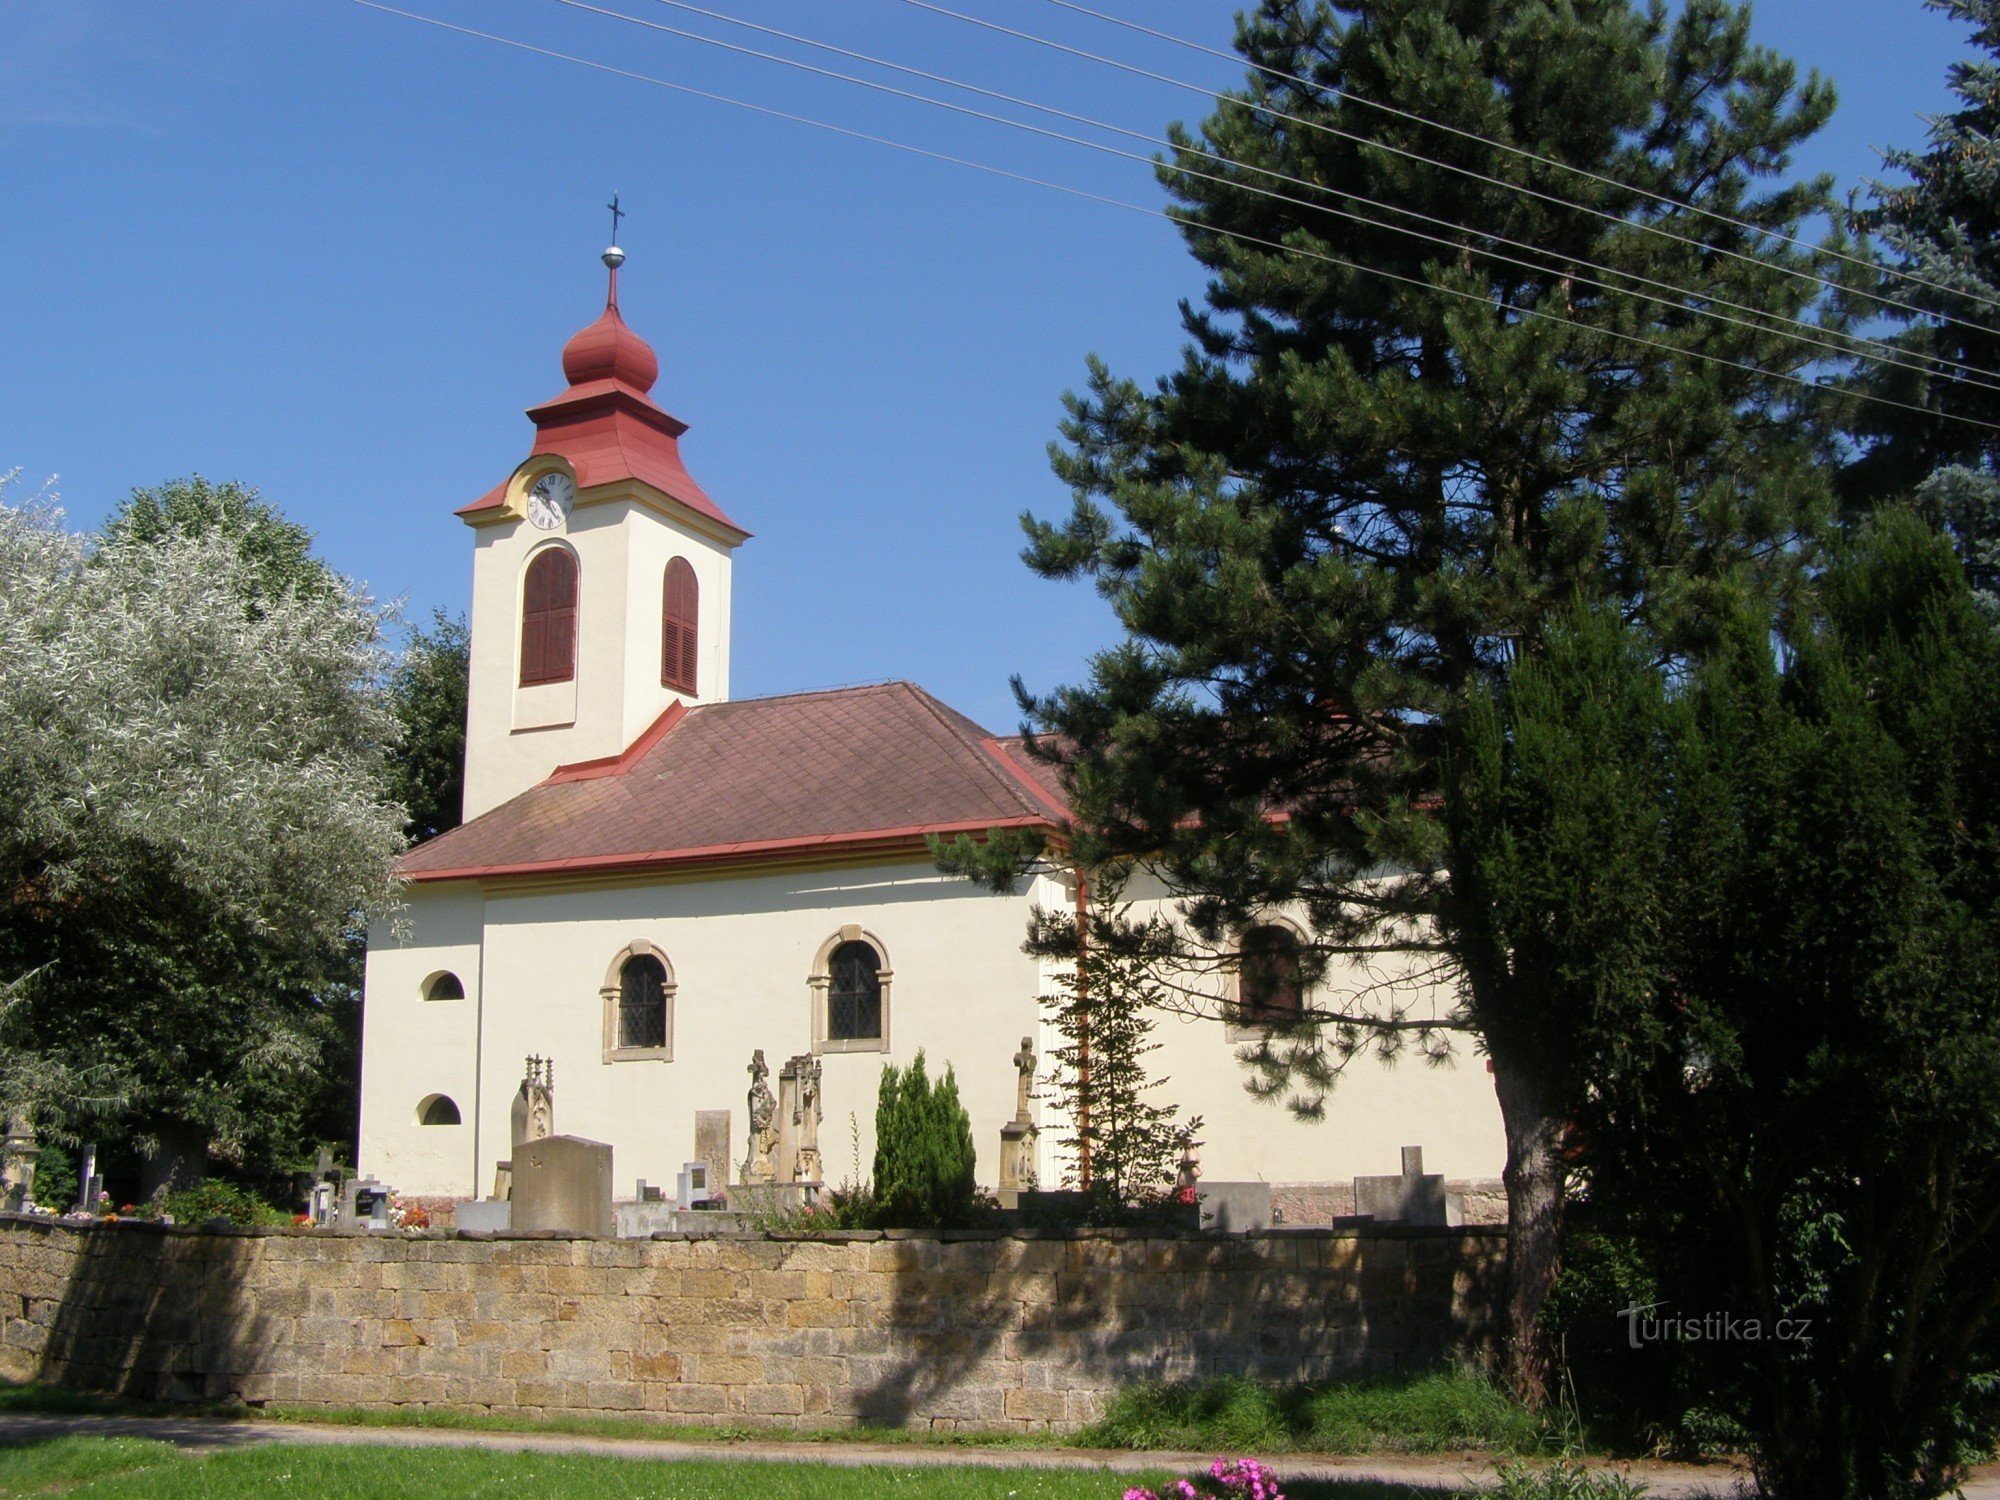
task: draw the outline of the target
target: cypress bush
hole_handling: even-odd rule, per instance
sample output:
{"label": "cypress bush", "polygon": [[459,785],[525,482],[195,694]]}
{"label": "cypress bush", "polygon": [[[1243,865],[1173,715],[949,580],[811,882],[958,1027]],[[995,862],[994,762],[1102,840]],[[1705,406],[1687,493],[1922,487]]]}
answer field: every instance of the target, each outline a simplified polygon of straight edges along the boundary
{"label": "cypress bush", "polygon": [[891,1064],[884,1067],[879,1090],[873,1175],[877,1212],[881,1227],[923,1229],[965,1227],[972,1219],[975,1201],[975,1153],[969,1116],[960,1102],[952,1068],[935,1085],[928,1077],[922,1051],[905,1070]]}

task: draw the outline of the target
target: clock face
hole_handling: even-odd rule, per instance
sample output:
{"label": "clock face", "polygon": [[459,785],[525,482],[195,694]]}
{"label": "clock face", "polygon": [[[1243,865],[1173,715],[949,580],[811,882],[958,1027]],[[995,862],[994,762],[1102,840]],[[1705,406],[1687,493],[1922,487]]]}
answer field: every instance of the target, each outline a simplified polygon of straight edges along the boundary
{"label": "clock face", "polygon": [[568,476],[559,472],[551,472],[538,479],[530,489],[527,500],[527,515],[533,525],[545,531],[557,529],[565,523],[575,500],[575,486]]}

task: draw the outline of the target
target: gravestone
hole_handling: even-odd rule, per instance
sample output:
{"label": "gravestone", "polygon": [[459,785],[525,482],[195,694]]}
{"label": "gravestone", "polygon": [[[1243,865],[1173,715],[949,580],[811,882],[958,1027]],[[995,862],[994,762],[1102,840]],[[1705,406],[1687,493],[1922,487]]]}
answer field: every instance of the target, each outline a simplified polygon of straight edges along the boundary
{"label": "gravestone", "polygon": [[510,1226],[513,1231],[556,1231],[584,1237],[611,1237],[615,1231],[612,1204],[612,1146],[576,1137],[557,1135],[535,1140],[520,1147],[513,1168]]}
{"label": "gravestone", "polygon": [[1017,1208],[1021,1192],[1033,1192],[1039,1185],[1036,1159],[1038,1132],[1030,1112],[1031,1089],[1036,1057],[1031,1036],[1024,1036],[1019,1050],[1012,1059],[1017,1071],[1017,1109],[1014,1119],[1002,1126],[998,1199],[1003,1208]]}
{"label": "gravestone", "polygon": [[818,1140],[818,1129],[822,1116],[820,1059],[810,1055],[794,1055],[780,1069],[777,1108],[778,1143],[775,1180],[779,1183],[819,1184],[824,1179]]}
{"label": "gravestone", "polygon": [[351,1178],[342,1186],[338,1218],[335,1228],[340,1232],[357,1233],[368,1231],[385,1231],[393,1227],[389,1218],[392,1190],[375,1178]]}
{"label": "gravestone", "polygon": [[24,1115],[17,1113],[10,1118],[4,1142],[0,1142],[0,1209],[10,1212],[21,1212],[29,1201],[39,1149],[32,1127]]}
{"label": "gravestone", "polygon": [[1397,1176],[1363,1176],[1354,1178],[1355,1216],[1382,1222],[1441,1227],[1457,1222],[1463,1211],[1455,1215],[1442,1175],[1424,1173],[1421,1147],[1403,1147],[1401,1175]]}
{"label": "gravestone", "polygon": [[1217,1182],[1197,1182],[1194,1186],[1200,1228],[1217,1232],[1238,1233],[1272,1228],[1274,1221],[1272,1188],[1268,1182],[1259,1181]]}
{"label": "gravestone", "polygon": [[708,1202],[714,1196],[716,1180],[709,1175],[708,1163],[701,1161],[683,1163],[677,1178],[676,1204],[679,1209],[691,1209]]}
{"label": "gravestone", "polygon": [[776,1121],[778,1105],[766,1082],[769,1072],[762,1048],[755,1049],[748,1069],[752,1081],[748,1096],[749,1132],[749,1153],[743,1166],[742,1181],[752,1186],[772,1184],[776,1179],[776,1160],[779,1154],[780,1134]]}
{"label": "gravestone", "polygon": [[511,1202],[503,1200],[462,1200],[454,1205],[454,1220],[456,1231],[463,1233],[505,1233],[512,1227]]}
{"label": "gravestone", "polygon": [[731,1113],[726,1110],[700,1110],[695,1114],[695,1147],[693,1155],[707,1167],[707,1181],[711,1191],[719,1191],[728,1180],[731,1167]]}

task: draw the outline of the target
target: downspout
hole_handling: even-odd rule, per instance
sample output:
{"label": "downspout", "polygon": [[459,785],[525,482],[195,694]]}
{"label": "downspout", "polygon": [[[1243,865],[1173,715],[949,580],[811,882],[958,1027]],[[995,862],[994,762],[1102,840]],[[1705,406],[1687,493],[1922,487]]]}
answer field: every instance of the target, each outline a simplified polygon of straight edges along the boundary
{"label": "downspout", "polygon": [[1080,1188],[1085,1191],[1091,1190],[1093,1177],[1090,1141],[1090,1085],[1091,1081],[1087,971],[1084,963],[1088,941],[1088,884],[1086,871],[1079,865],[1076,870],[1076,890],[1077,966],[1076,970],[1078,1030],[1078,1167]]}

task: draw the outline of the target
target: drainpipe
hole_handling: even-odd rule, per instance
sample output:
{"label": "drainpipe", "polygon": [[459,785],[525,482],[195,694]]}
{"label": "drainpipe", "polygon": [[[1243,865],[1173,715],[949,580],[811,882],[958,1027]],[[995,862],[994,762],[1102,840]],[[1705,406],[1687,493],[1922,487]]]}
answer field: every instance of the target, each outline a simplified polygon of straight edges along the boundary
{"label": "drainpipe", "polygon": [[478,997],[475,1008],[474,1076],[472,1150],[472,1178],[469,1195],[474,1200],[480,1199],[480,1155],[484,1076],[483,1045],[484,974],[487,938],[487,915],[482,892],[478,971],[476,980]]}

